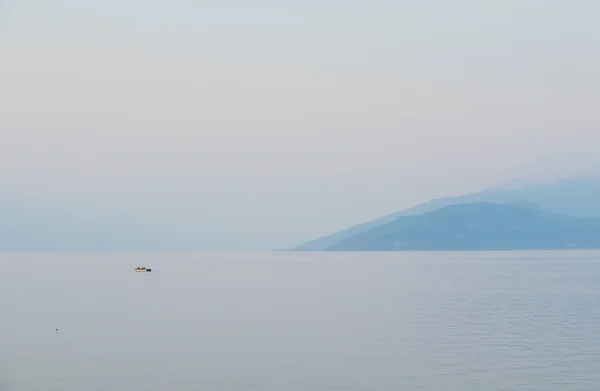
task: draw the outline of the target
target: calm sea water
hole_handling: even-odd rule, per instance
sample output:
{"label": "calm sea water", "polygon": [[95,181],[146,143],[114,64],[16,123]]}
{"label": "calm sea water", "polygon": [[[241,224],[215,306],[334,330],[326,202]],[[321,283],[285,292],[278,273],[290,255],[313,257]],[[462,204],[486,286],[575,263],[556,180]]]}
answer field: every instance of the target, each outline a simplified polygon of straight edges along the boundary
{"label": "calm sea water", "polygon": [[[366,253],[334,254],[306,253],[159,255],[0,255],[0,391],[86,391],[245,390],[278,391],[360,390],[367,391],[428,390],[443,391],[600,390],[600,252],[497,253]],[[154,268],[152,273],[134,273],[139,263]]]}

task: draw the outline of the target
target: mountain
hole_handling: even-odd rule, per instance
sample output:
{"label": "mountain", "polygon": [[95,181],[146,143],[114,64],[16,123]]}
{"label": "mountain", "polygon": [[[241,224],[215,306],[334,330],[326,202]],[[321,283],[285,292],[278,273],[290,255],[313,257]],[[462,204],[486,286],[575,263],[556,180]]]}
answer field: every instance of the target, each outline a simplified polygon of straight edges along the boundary
{"label": "mountain", "polygon": [[392,213],[371,221],[365,222],[336,233],[307,242],[289,250],[292,251],[321,251],[374,228],[391,222],[400,217],[416,215],[433,211],[451,205],[481,202],[499,203],[530,202],[549,212],[576,217],[600,217],[600,178],[577,178],[553,182],[529,181],[524,180],[511,182],[496,187],[478,192],[452,197],[444,197],[420,204],[409,209]]}
{"label": "mountain", "polygon": [[478,202],[471,204],[461,204],[444,207],[435,211],[413,216],[405,216],[356,236],[347,239],[325,250],[329,251],[457,251],[480,250],[547,250],[570,249],[600,249],[600,218],[584,218],[559,215],[521,205]]}

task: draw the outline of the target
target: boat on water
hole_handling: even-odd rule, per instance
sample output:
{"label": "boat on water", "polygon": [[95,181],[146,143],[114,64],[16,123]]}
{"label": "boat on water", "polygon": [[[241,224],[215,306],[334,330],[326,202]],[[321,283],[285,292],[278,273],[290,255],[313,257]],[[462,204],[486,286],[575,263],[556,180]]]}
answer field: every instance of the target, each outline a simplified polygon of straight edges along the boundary
{"label": "boat on water", "polygon": [[136,273],[137,272],[150,272],[153,270],[145,267],[138,267],[134,269]]}

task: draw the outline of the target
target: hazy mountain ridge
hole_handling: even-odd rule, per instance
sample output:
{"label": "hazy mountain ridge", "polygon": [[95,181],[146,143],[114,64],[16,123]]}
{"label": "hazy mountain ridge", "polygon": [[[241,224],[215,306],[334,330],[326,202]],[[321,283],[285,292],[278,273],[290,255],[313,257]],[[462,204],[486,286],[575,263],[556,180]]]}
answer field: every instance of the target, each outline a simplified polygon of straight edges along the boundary
{"label": "hazy mountain ridge", "polygon": [[348,239],[330,247],[325,251],[398,251],[511,250],[600,249],[600,218],[583,218],[559,215],[521,205],[479,202],[471,204],[459,204],[445,207],[435,211],[417,215],[401,217],[393,221]]}
{"label": "hazy mountain ridge", "polygon": [[[215,244],[213,239],[209,242],[198,233],[197,228],[210,229],[211,223],[200,221],[196,224],[189,219],[184,226],[179,218],[169,219],[170,213],[157,214],[150,208],[140,211],[130,212],[127,205],[107,206],[95,210],[92,203],[69,203],[64,199],[36,197],[1,196],[0,201],[0,251],[8,252],[63,252],[182,251],[198,251]],[[413,216],[438,210],[446,206],[472,203],[481,201],[543,209],[560,215],[580,217],[600,216],[600,180],[587,178],[551,183],[520,181],[488,190],[456,197],[446,197],[424,203],[403,211],[393,213],[378,219],[360,224],[339,233],[321,238],[295,249],[301,250],[323,251],[352,238],[394,221],[402,216]],[[223,232],[223,242],[218,243],[221,248],[227,249],[232,248],[236,238],[231,232]],[[185,205],[188,209],[194,205]]]}
{"label": "hazy mountain ridge", "polygon": [[400,217],[417,215],[437,210],[447,206],[480,202],[501,203],[528,202],[536,205],[540,208],[558,214],[576,217],[600,217],[600,178],[577,178],[555,182],[528,181],[524,180],[515,181],[478,192],[452,197],[444,197],[420,204],[411,208],[386,215],[377,219],[359,224],[342,231],[307,242],[289,250],[292,251],[321,251],[327,249],[352,237],[360,235],[377,227],[391,222]]}

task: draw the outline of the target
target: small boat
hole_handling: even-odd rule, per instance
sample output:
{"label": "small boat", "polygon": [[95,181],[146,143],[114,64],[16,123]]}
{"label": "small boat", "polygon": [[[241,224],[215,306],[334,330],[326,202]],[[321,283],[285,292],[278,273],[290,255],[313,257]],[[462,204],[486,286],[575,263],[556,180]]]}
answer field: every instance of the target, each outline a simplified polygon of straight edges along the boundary
{"label": "small boat", "polygon": [[150,272],[153,270],[145,267],[138,267],[134,269],[136,273],[137,272]]}

